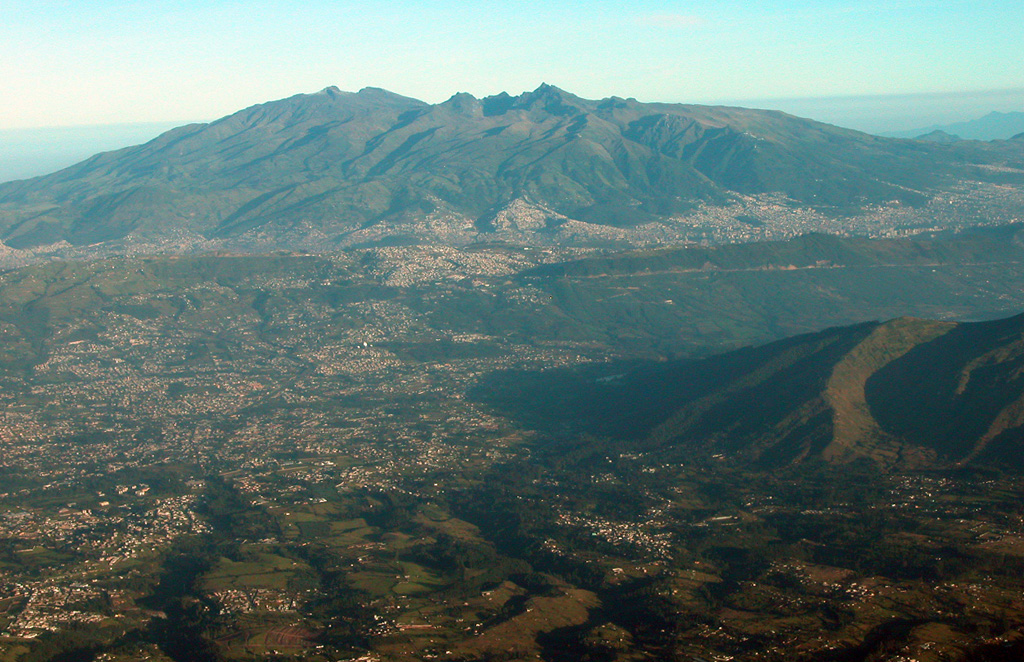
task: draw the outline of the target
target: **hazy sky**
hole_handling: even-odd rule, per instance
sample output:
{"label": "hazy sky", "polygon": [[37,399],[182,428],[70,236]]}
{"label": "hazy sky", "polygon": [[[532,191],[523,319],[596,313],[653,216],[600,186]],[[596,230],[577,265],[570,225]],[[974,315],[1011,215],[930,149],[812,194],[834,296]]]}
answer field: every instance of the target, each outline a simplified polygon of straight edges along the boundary
{"label": "hazy sky", "polygon": [[648,101],[700,102],[923,93],[949,93],[1014,88],[1017,100],[1024,99],[1024,49],[1020,42],[1024,3],[1020,0],[892,0],[884,1],[818,0],[679,2],[649,0],[572,2],[513,0],[367,2],[310,0],[300,3],[208,0],[0,0],[0,129],[175,120],[209,120],[259,102],[336,85],[349,91],[373,85],[436,103],[461,90],[482,96],[505,90],[516,94],[546,81],[592,99],[616,95]]}

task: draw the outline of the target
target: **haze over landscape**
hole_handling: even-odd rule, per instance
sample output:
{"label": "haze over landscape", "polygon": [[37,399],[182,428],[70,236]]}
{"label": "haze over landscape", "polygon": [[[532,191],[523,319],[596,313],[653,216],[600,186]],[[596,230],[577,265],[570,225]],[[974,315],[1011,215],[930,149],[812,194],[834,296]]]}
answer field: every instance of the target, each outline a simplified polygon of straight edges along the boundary
{"label": "haze over landscape", "polygon": [[1024,8],[1016,2],[640,2],[561,5],[521,2],[274,3],[6,2],[0,34],[5,69],[0,110],[0,662],[330,660],[373,662],[598,661],[998,662],[1024,660],[1024,55],[1018,43]]}

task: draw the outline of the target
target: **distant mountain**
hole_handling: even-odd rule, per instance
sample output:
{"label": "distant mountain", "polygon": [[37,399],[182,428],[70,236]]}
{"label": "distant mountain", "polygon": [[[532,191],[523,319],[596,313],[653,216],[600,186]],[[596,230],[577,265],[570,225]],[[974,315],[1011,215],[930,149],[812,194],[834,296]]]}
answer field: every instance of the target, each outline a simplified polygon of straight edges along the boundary
{"label": "distant mountain", "polygon": [[962,140],[961,136],[953,135],[941,130],[935,130],[926,134],[918,136],[914,139],[940,143],[946,143],[946,144]]}
{"label": "distant mountain", "polygon": [[923,128],[886,134],[890,137],[923,139],[928,140],[938,132],[967,140],[980,140],[985,141],[1009,139],[1015,135],[1024,132],[1024,112],[992,112],[978,119],[944,125],[934,125]]}
{"label": "distant mountain", "polygon": [[775,112],[737,108],[641,103],[631,99],[586,100],[547,84],[529,93],[478,98],[461,93],[436,106],[371,87],[352,94],[333,88],[254,106],[214,122],[179,127],[141,146],[101,154],[49,176],[0,185],[0,241],[21,249],[64,241],[77,246],[137,237],[183,243],[215,239],[222,246],[325,248],[382,241],[408,234],[443,241],[495,235],[510,225],[534,233],[548,232],[570,220],[618,228],[673,216],[701,202],[718,203],[735,194],[781,193],[797,204],[838,211],[895,200],[914,205],[924,202],[933,191],[962,176],[967,164],[987,163],[996,157],[980,146],[961,147],[885,139]]}

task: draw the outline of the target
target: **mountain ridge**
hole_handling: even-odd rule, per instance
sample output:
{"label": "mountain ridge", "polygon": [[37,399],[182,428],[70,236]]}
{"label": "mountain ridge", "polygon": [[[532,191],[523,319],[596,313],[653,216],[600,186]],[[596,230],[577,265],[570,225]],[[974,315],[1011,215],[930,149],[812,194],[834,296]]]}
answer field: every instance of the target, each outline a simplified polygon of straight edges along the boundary
{"label": "mountain ridge", "polygon": [[785,464],[815,459],[838,464],[867,458],[881,465],[917,468],[1012,461],[1024,441],[1024,314],[999,321],[957,324],[909,318],[820,332],[794,344],[799,357],[786,356],[757,364],[750,374],[764,377],[751,384],[742,380],[685,406],[651,432],[648,443],[663,447],[673,445],[692,446],[698,438],[711,452],[735,452],[764,464]]}
{"label": "mountain ridge", "polygon": [[659,461],[723,460],[767,469],[813,462],[836,466],[867,462],[885,470],[931,470],[978,466],[1024,468],[1019,455],[1024,445],[1024,314],[992,321],[959,323],[910,317],[840,326],[694,360],[585,369],[574,373],[513,376],[485,393],[484,399],[509,413],[540,411],[525,421],[570,437],[582,430],[618,448],[644,453]]}
{"label": "mountain ridge", "polygon": [[193,124],[174,129],[145,144],[99,155],[51,175],[0,185],[0,240],[14,248],[30,248],[65,241],[77,246],[140,237],[187,236],[202,240],[265,242],[267,246],[332,247],[416,232],[442,242],[456,236],[463,242],[494,233],[490,218],[519,201],[527,202],[533,215],[530,232],[549,235],[569,220],[612,229],[671,219],[701,204],[720,205],[740,195],[780,194],[797,204],[833,211],[892,201],[920,206],[936,191],[963,174],[964,164],[1000,160],[1003,153],[976,146],[937,145],[881,138],[771,111],[724,107],[645,103],[613,97],[594,102],[546,84],[514,97],[504,93],[480,99],[463,92],[434,105],[375,88],[346,93],[334,87],[253,106],[207,124]]}
{"label": "mountain ridge", "polygon": [[959,140],[976,140],[987,141],[1011,139],[1013,135],[1021,132],[1024,128],[1024,111],[1011,111],[1007,112],[993,111],[979,118],[947,124],[937,124],[917,129],[883,134],[891,137],[906,138],[927,139],[927,135],[938,132],[948,134]]}

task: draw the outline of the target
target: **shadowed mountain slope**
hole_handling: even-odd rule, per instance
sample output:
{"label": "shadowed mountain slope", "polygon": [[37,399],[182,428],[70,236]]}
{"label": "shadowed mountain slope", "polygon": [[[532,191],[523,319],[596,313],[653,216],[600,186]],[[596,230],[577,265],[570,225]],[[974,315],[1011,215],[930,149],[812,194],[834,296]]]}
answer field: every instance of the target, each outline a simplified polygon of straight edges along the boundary
{"label": "shadowed mountain slope", "polygon": [[765,347],[744,374],[687,403],[654,429],[647,441],[658,447],[674,446],[745,455],[765,464],[780,464],[811,459],[841,462],[867,458],[885,465],[932,466],[979,461],[1019,464],[1024,436],[1024,315],[985,323],[956,324],[906,318],[889,322],[836,329]]}
{"label": "shadowed mountain slope", "polygon": [[[632,440],[630,446],[671,462],[714,455],[770,467],[810,461],[841,463],[868,460],[885,467],[919,468],[981,463],[1020,468],[1024,439],[1024,317],[1020,316],[989,322],[959,324],[908,318],[836,328],[696,361],[634,366],[590,367],[570,375],[551,373],[492,389],[486,398],[498,406],[526,412],[534,400],[540,414],[528,422],[543,424],[561,419],[563,433],[582,428],[602,435]],[[550,398],[544,379],[554,380],[553,388],[579,395]],[[537,389],[536,396],[523,390]]]}
{"label": "shadowed mountain slope", "polygon": [[775,112],[737,108],[641,103],[631,99],[585,100],[547,84],[516,97],[503,94],[479,100],[463,93],[435,106],[370,87],[353,94],[333,89],[254,106],[214,122],[177,128],[146,144],[99,155],[52,175],[0,186],[0,238],[11,247],[29,247],[66,241],[79,246],[132,236],[230,239],[240,237],[283,245],[296,241],[332,245],[348,236],[376,240],[371,228],[380,223],[413,223],[430,217],[438,237],[469,228],[491,232],[496,214],[518,199],[547,211],[536,230],[571,219],[623,227],[672,216],[702,202],[724,201],[732,194],[781,193],[799,203],[830,211],[895,200],[916,205],[964,173],[967,164],[998,160],[999,150],[981,145],[945,145],[881,138]]}
{"label": "shadowed mountain slope", "polygon": [[916,346],[900,361],[886,366],[867,380],[866,400],[881,429],[891,435],[917,445],[931,447],[943,455],[960,460],[983,459],[999,463],[1020,464],[1024,426],[1024,315],[1009,319],[981,324],[959,325],[934,341]]}

